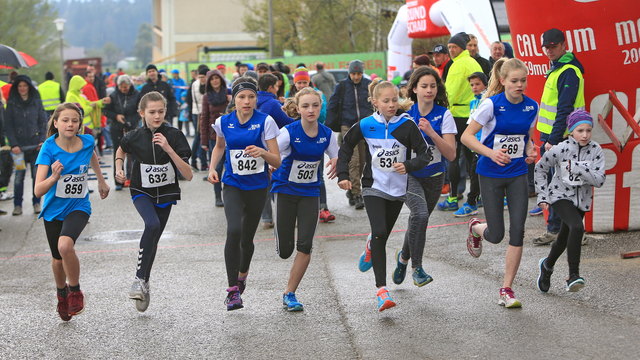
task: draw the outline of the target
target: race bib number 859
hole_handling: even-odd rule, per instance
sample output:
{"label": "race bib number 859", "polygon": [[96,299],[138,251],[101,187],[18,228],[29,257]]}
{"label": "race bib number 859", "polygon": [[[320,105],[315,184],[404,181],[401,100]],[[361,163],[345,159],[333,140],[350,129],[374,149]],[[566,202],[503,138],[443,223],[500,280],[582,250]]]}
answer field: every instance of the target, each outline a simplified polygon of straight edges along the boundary
{"label": "race bib number 859", "polygon": [[75,174],[68,174],[61,176],[57,183],[56,188],[56,197],[63,198],[84,198],[86,195],[88,190],[87,185],[87,173],[73,175]]}

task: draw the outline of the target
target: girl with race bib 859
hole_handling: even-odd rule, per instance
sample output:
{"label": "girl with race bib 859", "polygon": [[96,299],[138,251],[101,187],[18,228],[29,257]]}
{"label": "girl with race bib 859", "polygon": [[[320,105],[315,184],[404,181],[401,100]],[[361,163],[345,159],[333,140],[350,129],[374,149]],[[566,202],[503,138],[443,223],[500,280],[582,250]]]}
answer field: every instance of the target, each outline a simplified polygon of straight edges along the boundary
{"label": "girl with race bib 859", "polygon": [[[372,231],[364,253],[361,257],[371,261],[373,267],[377,291],[378,311],[383,311],[396,305],[386,287],[386,243],[403,205],[407,188],[407,173],[424,168],[429,162],[430,151],[417,125],[404,110],[399,108],[398,99],[398,89],[390,81],[373,81],[369,86],[369,95],[376,112],[353,125],[346,134],[339,151],[338,168],[339,187],[344,190],[351,190],[351,184],[349,177],[349,162],[353,153],[353,149],[361,140],[365,140],[368,152],[362,179],[364,203]],[[407,152],[413,150],[418,155],[412,159]]]}
{"label": "girl with race bib 859", "polygon": [[[225,302],[228,311],[243,308],[241,296],[246,286],[246,281],[254,249],[253,240],[266,199],[269,181],[267,164],[277,169],[281,162],[277,142],[279,131],[277,124],[271,116],[255,110],[257,102],[257,87],[255,82],[245,77],[240,77],[233,83],[232,94],[236,109],[230,113],[222,116],[213,125],[217,138],[211,158],[208,179],[212,184],[222,181],[225,214],[227,221],[227,236],[224,250],[228,284]],[[225,158],[225,171],[221,179],[215,169],[224,154]]]}
{"label": "girl with race bib 859", "polygon": [[393,273],[392,279],[394,283],[401,284],[405,278],[408,261],[411,259],[413,271],[412,277],[415,285],[419,287],[426,285],[434,279],[425,272],[422,266],[422,261],[426,238],[426,230],[429,218],[435,207],[440,196],[442,187],[444,183],[444,174],[446,169],[445,160],[454,161],[456,154],[456,139],[457,129],[453,116],[447,108],[449,104],[443,82],[437,72],[430,67],[423,66],[415,69],[412,74],[408,84],[409,96],[414,103],[407,112],[418,125],[432,152],[432,158],[429,165],[417,171],[411,172],[408,177],[406,204],[411,211],[402,249],[396,253],[397,266]]}
{"label": "girl with race bib 859", "polygon": [[[467,249],[472,256],[479,257],[482,251],[482,238],[497,245],[504,237],[504,195],[507,199],[509,215],[509,244],[506,252],[505,273],[499,293],[499,304],[509,308],[521,307],[521,303],[516,297],[511,287],[517,273],[521,258],[528,202],[528,184],[527,180],[528,164],[534,162],[537,154],[532,140],[538,109],[537,102],[523,94],[527,86],[528,69],[521,60],[501,58],[494,65],[491,80],[485,98],[470,118],[470,123],[462,136],[461,142],[479,155],[476,170],[479,180],[487,224],[481,224],[477,217],[469,220],[469,235],[467,239]],[[480,142],[475,136],[482,130]]]}
{"label": "girl with race bib 859", "polygon": [[69,321],[71,317],[84,311],[84,297],[79,284],[80,264],[74,249],[75,242],[88,222],[91,211],[88,188],[88,169],[90,165],[97,177],[99,194],[102,199],[106,198],[109,192],[109,188],[102,175],[97,156],[94,151],[93,136],[80,134],[82,130],[82,112],[74,103],[63,103],[55,109],[48,126],[48,138],[43,144],[36,161],[37,169],[34,193],[37,197],[44,196],[44,205],[39,217],[43,218],[46,232],[52,256],[52,268],[56,284],[58,301],[57,310],[62,320]]}
{"label": "girl with race bib 859", "polygon": [[[321,93],[309,87],[298,91],[295,96],[295,102],[301,119],[283,127],[277,139],[282,161],[281,165],[272,175],[272,191],[276,196],[276,215],[275,220],[276,250],[281,258],[286,259],[290,257],[295,247],[298,251],[291,269],[289,280],[283,298],[283,305],[290,311],[303,311],[303,305],[296,299],[295,292],[310,262],[312,246],[318,220],[320,189],[322,182],[322,165],[325,152],[330,159],[327,165],[330,169],[328,176],[332,180],[335,176],[338,147],[336,138],[331,130],[318,122],[322,106]],[[298,229],[297,243],[294,235],[296,224]]]}
{"label": "girl with race bib 859", "polygon": [[143,127],[124,134],[116,154],[115,164],[117,181],[123,182],[126,178],[123,168],[125,155],[129,153],[133,158],[130,190],[134,206],[144,221],[145,227],[141,238],[135,279],[129,293],[129,298],[135,300],[136,309],[142,313],[148,308],[150,300],[149,279],[159,240],[167,223],[172,207],[180,198],[180,188],[178,182],[178,173],[190,182],[192,178],[192,171],[188,161],[191,155],[191,149],[183,133],[179,130],[168,125],[164,120],[167,106],[166,100],[162,94],[154,91],[146,94],[141,98],[138,111],[143,120]]}

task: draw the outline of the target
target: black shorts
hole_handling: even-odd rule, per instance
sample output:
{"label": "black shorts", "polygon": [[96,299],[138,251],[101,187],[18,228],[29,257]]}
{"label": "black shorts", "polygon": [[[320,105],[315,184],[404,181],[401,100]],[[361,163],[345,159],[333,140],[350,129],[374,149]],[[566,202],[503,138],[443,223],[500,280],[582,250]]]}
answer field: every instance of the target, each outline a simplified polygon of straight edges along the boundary
{"label": "black shorts", "polygon": [[52,256],[55,259],[61,260],[62,258],[58,250],[58,241],[61,236],[66,236],[71,238],[75,242],[87,224],[90,216],[86,212],[77,210],[72,212],[62,221],[58,220],[48,221],[44,220],[45,229]]}

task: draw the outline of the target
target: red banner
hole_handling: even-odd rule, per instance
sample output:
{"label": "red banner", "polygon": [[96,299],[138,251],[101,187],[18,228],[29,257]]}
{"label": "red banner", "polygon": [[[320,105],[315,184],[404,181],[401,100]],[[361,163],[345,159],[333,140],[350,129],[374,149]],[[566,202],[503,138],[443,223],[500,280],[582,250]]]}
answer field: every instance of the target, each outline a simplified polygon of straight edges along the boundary
{"label": "red banner", "polygon": [[407,0],[408,16],[408,22],[407,24],[409,37],[414,38],[420,38],[435,37],[449,35],[449,30],[445,27],[438,27],[432,22],[429,16],[429,9],[433,4],[439,0]]}

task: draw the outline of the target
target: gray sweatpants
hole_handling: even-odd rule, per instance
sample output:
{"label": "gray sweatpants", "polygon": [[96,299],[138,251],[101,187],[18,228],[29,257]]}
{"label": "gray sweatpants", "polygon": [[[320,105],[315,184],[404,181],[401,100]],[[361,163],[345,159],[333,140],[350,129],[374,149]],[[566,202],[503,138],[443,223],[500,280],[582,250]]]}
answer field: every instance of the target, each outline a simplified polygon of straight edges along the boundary
{"label": "gray sweatpants", "polygon": [[506,194],[510,219],[509,230],[509,244],[518,247],[522,246],[523,242],[528,203],[528,190],[527,173],[513,178],[497,178],[485,177],[479,174],[480,190],[483,202],[487,226],[482,238],[492,243],[497,244],[501,242],[504,237],[505,232],[504,217],[504,198]]}

